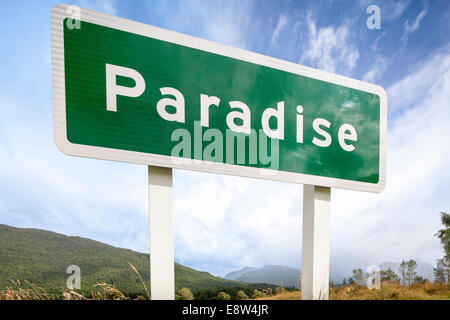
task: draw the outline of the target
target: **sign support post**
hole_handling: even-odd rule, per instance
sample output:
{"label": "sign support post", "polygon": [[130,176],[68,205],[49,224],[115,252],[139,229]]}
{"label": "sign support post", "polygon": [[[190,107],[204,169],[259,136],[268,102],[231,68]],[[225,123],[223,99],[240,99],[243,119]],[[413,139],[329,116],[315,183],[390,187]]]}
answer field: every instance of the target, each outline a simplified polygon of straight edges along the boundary
{"label": "sign support post", "polygon": [[172,182],[172,168],[159,167],[148,165],[148,172],[149,210],[150,232],[150,291],[152,300],[174,300],[175,296],[174,271],[173,219]]}
{"label": "sign support post", "polygon": [[302,245],[301,293],[302,300],[327,300],[329,293],[329,268],[330,246],[330,201],[331,189],[328,187],[322,187],[310,185],[304,185],[303,194],[303,222]]}

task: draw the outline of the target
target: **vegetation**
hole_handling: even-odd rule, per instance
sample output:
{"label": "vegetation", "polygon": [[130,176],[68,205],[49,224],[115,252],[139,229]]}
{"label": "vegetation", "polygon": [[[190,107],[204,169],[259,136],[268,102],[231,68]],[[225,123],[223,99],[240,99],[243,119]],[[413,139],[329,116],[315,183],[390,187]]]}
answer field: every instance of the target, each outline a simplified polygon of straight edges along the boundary
{"label": "vegetation", "polygon": [[230,300],[231,298],[232,297],[228,294],[224,292],[219,292],[218,296],[217,297],[218,300]]}
{"label": "vegetation", "polygon": [[[380,271],[381,281],[397,282],[401,282],[403,286],[409,286],[415,283],[423,283],[426,281],[422,277],[418,276],[415,270],[417,267],[417,262],[411,259],[407,261],[403,260],[399,267],[399,271],[401,275],[401,279],[392,269],[382,270]],[[364,273],[362,269],[352,269],[352,276],[348,280],[344,278],[342,285],[346,287],[347,283],[351,285],[355,284],[359,285],[363,285],[366,280],[369,276],[369,274]]]}
{"label": "vegetation", "polygon": [[248,295],[242,290],[239,290],[236,295],[236,299],[239,300],[244,300],[248,299]]}
{"label": "vegetation", "polygon": [[[92,299],[149,299],[149,255],[125,249],[117,248],[91,240],[78,237],[70,237],[47,231],[34,229],[21,229],[0,225],[0,300],[5,299],[19,300],[24,299],[65,299],[69,300]],[[437,260],[437,265],[434,269],[435,282],[431,283],[416,274],[417,262],[414,260],[402,261],[399,268],[400,277],[391,269],[381,270],[381,287],[373,290],[362,284],[369,275],[364,273],[362,269],[354,269],[350,278],[344,280],[341,286],[330,285],[329,299],[337,300],[427,300],[450,299],[450,214],[441,213],[441,220],[444,228],[435,235],[440,239],[444,252],[443,258]],[[224,279],[177,264],[175,264],[176,299],[185,300],[198,300],[211,299],[222,300],[239,299],[296,300],[301,298],[301,292],[297,290],[265,284],[252,284],[244,282]],[[67,289],[65,281],[69,275],[65,272],[68,265],[81,266],[82,290]]]}
{"label": "vegetation", "polygon": [[419,277],[417,279],[417,274],[415,270],[417,267],[417,263],[416,261],[412,259],[408,261],[402,260],[402,262],[400,265],[399,270],[401,277],[401,281],[403,285],[403,286],[410,285],[416,281],[417,280],[420,282],[424,280]]}
{"label": "vegetation", "polygon": [[267,295],[264,294],[264,293],[256,289],[253,291],[252,298],[261,298]]}
{"label": "vegetation", "polygon": [[449,282],[450,280],[450,265],[444,260],[446,259],[437,259],[437,265],[435,269],[434,267],[434,271],[435,281],[442,283]]}
{"label": "vegetation", "polygon": [[[433,283],[427,282],[421,284],[415,283],[410,286],[404,286],[397,282],[383,282],[380,289],[369,289],[368,287],[356,284],[346,286],[330,288],[329,300],[334,300],[450,300],[450,284]],[[301,300],[301,292],[297,290],[294,291],[288,291],[270,296],[261,297],[256,300]]]}
{"label": "vegetation", "polygon": [[184,287],[179,290],[177,295],[176,296],[176,300],[194,300],[194,296],[192,292],[189,288]]}
{"label": "vegetation", "polygon": [[362,283],[365,279],[365,277],[362,269],[353,269],[352,271],[352,275],[348,280],[349,284],[354,284],[354,283],[358,284],[362,284]]}
{"label": "vegetation", "polygon": [[277,295],[282,294],[287,292],[287,290],[283,287],[277,287],[277,289],[276,287],[274,291],[275,295]]}
{"label": "vegetation", "polygon": [[400,278],[398,276],[394,271],[389,268],[386,270],[382,270],[380,271],[381,281],[400,282]]}
{"label": "vegetation", "polygon": [[[370,289],[365,286],[354,284],[346,286],[330,288],[330,292],[329,296],[330,300],[450,300],[450,284],[446,283],[431,283],[427,281],[423,283],[414,283],[410,286],[404,286],[398,282],[393,282],[387,281],[383,282],[380,289]],[[22,300],[29,299],[40,300],[57,299],[76,300],[95,299],[102,300],[106,299],[127,300],[132,298],[124,294],[113,285],[102,283],[95,286],[89,297],[70,290],[64,290],[58,295],[48,293],[42,288],[35,286],[25,289],[21,287],[22,283],[16,282],[12,286],[8,286],[6,290],[0,291],[0,299]],[[263,292],[255,289],[252,299],[261,300],[301,300],[301,292],[297,290],[284,290],[267,290]],[[225,292],[221,291],[214,299],[227,300],[234,298]],[[180,291],[184,291],[189,296],[190,289],[183,288],[178,291],[177,298],[180,299]],[[146,299],[145,296],[140,295],[132,299]],[[191,295],[188,300],[193,300]]]}
{"label": "vegetation", "polygon": [[[105,288],[114,288],[123,295],[131,299],[142,297],[148,298],[150,285],[149,262],[149,255],[126,249],[118,248],[85,238],[68,236],[43,230],[16,228],[0,224],[0,292],[14,292],[24,294],[26,289],[30,296],[44,294],[58,298],[63,298],[62,294],[67,291],[66,281],[70,274],[65,273],[68,265],[78,265],[81,270],[81,289],[72,291],[84,297],[92,297],[96,294],[104,294],[100,287],[104,284],[110,286]],[[175,268],[175,283],[177,292],[183,288],[189,288],[196,299],[215,299],[221,290],[235,298],[238,290],[243,290],[247,295],[251,295],[254,289],[263,290],[274,286],[263,284],[253,284],[216,277],[206,272],[198,271],[176,263]]]}
{"label": "vegetation", "polygon": [[450,286],[427,282],[421,283],[414,283],[409,286],[404,286],[395,281],[382,282],[380,289],[369,289],[368,287],[359,285],[353,285],[345,287],[330,289],[330,299],[335,300],[433,300],[450,299]]}
{"label": "vegetation", "polygon": [[440,239],[444,252],[444,256],[442,259],[438,259],[436,268],[434,269],[435,281],[442,283],[446,282],[449,283],[450,281],[450,214],[441,211],[441,221],[444,226],[445,227],[437,232],[436,236]]}
{"label": "vegetation", "polygon": [[417,273],[416,275],[415,269],[417,268],[417,262],[414,260],[409,260],[407,263],[407,269],[406,273],[408,285],[411,285],[416,277]]}

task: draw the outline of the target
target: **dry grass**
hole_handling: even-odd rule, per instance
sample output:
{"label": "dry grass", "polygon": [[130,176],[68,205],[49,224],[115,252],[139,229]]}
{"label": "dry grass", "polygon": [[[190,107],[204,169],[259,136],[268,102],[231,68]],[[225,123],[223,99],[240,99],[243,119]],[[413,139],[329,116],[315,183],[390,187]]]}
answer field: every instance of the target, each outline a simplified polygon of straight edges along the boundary
{"label": "dry grass", "polygon": [[[6,287],[6,290],[0,290],[0,300],[129,300],[131,299],[113,285],[103,282],[98,283],[94,286],[94,290],[90,292],[87,296],[73,290],[61,288],[61,294],[49,294],[44,289],[33,284],[27,281],[22,283],[18,280],[16,281],[12,281],[12,285]],[[150,299],[150,293],[141,276],[135,267],[130,263],[128,263],[131,269],[137,274],[145,290],[148,299]],[[142,300],[147,298],[139,295],[135,300]]]}
{"label": "dry grass", "polygon": [[296,290],[297,291],[288,291],[278,294],[273,295],[271,296],[267,296],[260,298],[254,299],[257,300],[299,300],[301,299],[300,295],[300,291]]}
{"label": "dry grass", "polygon": [[330,299],[337,300],[446,300],[450,299],[450,284],[430,283],[429,282],[422,284],[414,284],[408,287],[403,286],[398,283],[383,283],[379,290],[371,290],[364,286],[357,285],[344,287],[345,288],[332,288],[330,291]]}
{"label": "dry grass", "polygon": [[[391,283],[385,282],[379,290],[372,290],[360,285],[351,285],[339,288],[330,288],[330,300],[450,300],[450,284],[429,283],[421,284],[414,284],[408,287],[403,286],[398,283]],[[89,297],[74,291],[61,288],[61,294],[49,294],[42,288],[28,282],[13,281],[13,284],[0,292],[0,300],[86,300],[90,299],[97,300],[128,300],[130,299],[114,286],[103,282],[95,285],[95,290],[90,292]],[[271,291],[265,292],[265,296],[255,300],[301,300],[301,295],[300,291],[291,291],[281,290],[281,293],[275,294]],[[145,287],[148,297],[140,296],[136,299],[147,299],[151,296]]]}
{"label": "dry grass", "polygon": [[[365,286],[357,285],[351,285],[339,288],[330,288],[329,300],[334,300],[450,300],[450,284],[428,283],[422,284],[414,284],[408,287],[403,286],[397,283],[383,283],[379,290],[373,290],[369,289]],[[301,300],[301,295],[300,291],[293,291],[291,292],[284,292],[277,295],[262,297],[257,300]]]}
{"label": "dry grass", "polygon": [[52,294],[48,294],[44,289],[33,284],[29,282],[25,282],[23,285],[19,280],[15,281],[12,281],[12,285],[6,287],[6,290],[0,290],[0,300],[55,300],[61,297]]}
{"label": "dry grass", "polygon": [[148,298],[150,301],[150,293],[145,283],[137,269],[132,264],[128,262],[129,265],[135,273],[136,273],[140,280],[142,285],[143,285],[144,288]]}
{"label": "dry grass", "polygon": [[[130,298],[125,295],[113,285],[102,282],[95,285],[95,290],[91,291],[88,297],[75,291],[61,288],[61,294],[49,294],[42,288],[28,282],[23,285],[20,281],[13,281],[12,286],[7,286],[5,290],[0,290],[0,300],[129,300]],[[142,295],[136,299],[145,299]]]}

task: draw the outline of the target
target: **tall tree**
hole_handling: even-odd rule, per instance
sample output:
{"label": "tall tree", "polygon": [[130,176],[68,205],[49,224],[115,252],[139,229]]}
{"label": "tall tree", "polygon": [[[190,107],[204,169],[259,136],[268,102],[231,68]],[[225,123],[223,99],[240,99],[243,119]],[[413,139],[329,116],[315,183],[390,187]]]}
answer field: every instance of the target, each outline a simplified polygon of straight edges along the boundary
{"label": "tall tree", "polygon": [[432,269],[434,270],[435,282],[443,283],[446,281],[445,264],[444,260],[442,259],[437,259],[437,264],[436,268]]}
{"label": "tall tree", "polygon": [[346,286],[347,284],[347,279],[344,277],[343,281],[342,286]]}
{"label": "tall tree", "polygon": [[438,265],[440,262],[440,266],[437,266],[438,272],[443,272],[447,277],[447,282],[450,282],[450,214],[441,211],[441,223],[443,224],[444,228],[438,231],[436,235],[440,240],[444,251],[444,257],[438,260]]}
{"label": "tall tree", "polygon": [[411,285],[413,283],[415,278],[417,274],[415,271],[415,270],[417,267],[417,263],[415,260],[411,259],[407,262],[407,268],[406,272],[408,283],[408,285]]}
{"label": "tall tree", "polygon": [[381,281],[392,281],[399,282],[400,280],[396,273],[391,269],[389,268],[386,270],[381,270],[380,274],[381,276]]}
{"label": "tall tree", "polygon": [[353,269],[352,271],[352,275],[349,279],[350,284],[351,283],[355,283],[360,284],[365,280],[363,270],[359,268],[360,269]]}
{"label": "tall tree", "polygon": [[424,277],[419,276],[415,276],[414,281],[416,283],[422,284],[427,282],[429,280],[422,278]]}

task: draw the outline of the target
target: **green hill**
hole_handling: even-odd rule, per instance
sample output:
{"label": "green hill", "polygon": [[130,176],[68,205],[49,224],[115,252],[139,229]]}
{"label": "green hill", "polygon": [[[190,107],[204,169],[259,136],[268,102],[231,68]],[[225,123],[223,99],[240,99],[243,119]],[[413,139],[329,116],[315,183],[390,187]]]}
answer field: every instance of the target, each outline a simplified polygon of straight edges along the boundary
{"label": "green hill", "polygon": [[[132,297],[139,294],[144,295],[145,291],[139,278],[127,263],[131,263],[138,271],[149,289],[149,255],[126,249],[119,248],[85,238],[68,236],[48,231],[37,229],[16,228],[0,224],[0,291],[12,284],[12,280],[28,281],[43,288],[49,293],[60,293],[66,285],[66,280],[69,275],[65,272],[69,265],[78,265],[81,270],[81,292],[88,295],[93,289],[95,284],[101,282],[112,284],[125,294]],[[241,288],[250,293],[254,289],[260,289],[270,287],[270,285],[256,284],[229,280],[214,276],[206,272],[201,272],[176,263],[175,268],[175,288],[188,287],[196,294],[196,298],[210,298],[216,295],[219,290],[234,292]]]}

